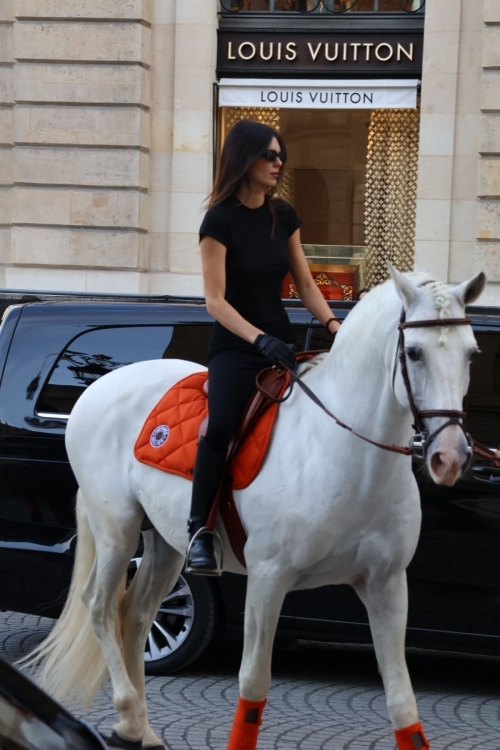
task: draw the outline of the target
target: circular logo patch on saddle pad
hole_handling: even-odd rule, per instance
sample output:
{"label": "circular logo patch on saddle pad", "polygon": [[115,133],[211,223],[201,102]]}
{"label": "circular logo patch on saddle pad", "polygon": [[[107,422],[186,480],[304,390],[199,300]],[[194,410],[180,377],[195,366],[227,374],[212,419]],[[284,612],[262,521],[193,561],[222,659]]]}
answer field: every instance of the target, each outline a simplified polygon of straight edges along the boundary
{"label": "circular logo patch on saddle pad", "polygon": [[151,434],[150,441],[151,446],[155,448],[159,448],[165,443],[169,436],[170,432],[170,428],[166,425],[160,425],[155,428]]}

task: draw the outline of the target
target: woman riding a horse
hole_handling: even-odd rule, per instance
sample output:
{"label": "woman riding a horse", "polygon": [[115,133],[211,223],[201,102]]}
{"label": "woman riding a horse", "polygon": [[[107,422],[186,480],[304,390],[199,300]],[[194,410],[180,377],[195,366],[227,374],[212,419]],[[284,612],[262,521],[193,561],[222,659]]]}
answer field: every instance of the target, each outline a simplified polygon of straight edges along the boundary
{"label": "woman riding a horse", "polygon": [[203,531],[223,474],[229,443],[239,424],[245,408],[255,388],[255,379],[260,370],[272,365],[294,367],[296,342],[290,322],[281,300],[282,282],[289,271],[304,305],[333,335],[340,326],[313,280],[301,246],[299,226],[303,223],[293,207],[284,200],[273,197],[281,183],[287,155],[282,136],[270,126],[242,120],[231,128],[225,141],[213,190],[209,198],[209,207],[199,230],[204,286],[208,310],[216,320],[210,341],[208,354],[209,388],[209,418],[207,432],[199,441],[193,481],[191,510],[188,526],[190,541],[186,567],[188,572],[209,575],[217,573],[212,533]]}

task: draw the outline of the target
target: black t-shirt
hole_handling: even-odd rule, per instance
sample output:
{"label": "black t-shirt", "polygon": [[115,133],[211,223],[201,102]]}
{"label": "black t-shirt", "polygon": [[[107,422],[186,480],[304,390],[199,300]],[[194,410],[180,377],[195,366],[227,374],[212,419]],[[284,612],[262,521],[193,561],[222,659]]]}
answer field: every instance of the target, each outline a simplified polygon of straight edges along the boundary
{"label": "black t-shirt", "polygon": [[[206,212],[199,231],[200,240],[207,234],[226,246],[226,284],[225,299],[248,321],[265,332],[287,343],[295,343],[294,333],[281,299],[282,283],[290,267],[290,262],[287,244],[288,238],[303,223],[292,205],[282,199],[272,199],[276,210],[276,222],[274,239],[271,238],[272,220],[271,211],[266,201],[260,208],[249,208],[233,196],[224,202],[213,207]],[[216,321],[209,345],[209,354],[218,349],[229,347],[253,348],[253,345],[233,333]]]}

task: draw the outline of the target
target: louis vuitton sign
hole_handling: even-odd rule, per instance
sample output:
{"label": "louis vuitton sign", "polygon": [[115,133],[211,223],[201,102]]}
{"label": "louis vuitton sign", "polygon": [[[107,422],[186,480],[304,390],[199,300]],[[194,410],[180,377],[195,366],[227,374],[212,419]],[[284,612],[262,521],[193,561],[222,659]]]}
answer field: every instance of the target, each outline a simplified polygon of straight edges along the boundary
{"label": "louis vuitton sign", "polygon": [[248,79],[232,77],[219,79],[219,106],[244,107],[265,107],[321,109],[366,109],[415,108],[417,103],[417,88],[420,83],[419,79],[358,79],[354,80],[330,79],[288,79],[258,78]]}
{"label": "louis vuitton sign", "polygon": [[315,74],[343,75],[356,73],[375,76],[420,75],[422,63],[423,35],[418,32],[359,32],[354,33],[326,32],[319,33],[303,32],[268,32],[256,31],[242,32],[218,30],[218,75],[241,73],[248,75],[259,73],[289,73],[297,76]]}

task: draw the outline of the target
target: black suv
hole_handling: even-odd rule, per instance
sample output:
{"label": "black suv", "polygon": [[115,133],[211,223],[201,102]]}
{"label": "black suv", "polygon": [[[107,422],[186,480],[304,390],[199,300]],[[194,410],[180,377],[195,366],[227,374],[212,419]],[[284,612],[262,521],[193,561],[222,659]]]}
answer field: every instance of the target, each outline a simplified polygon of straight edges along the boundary
{"label": "black suv", "polygon": [[[86,387],[104,374],[129,363],[158,358],[181,358],[204,364],[212,322],[202,299],[73,299],[68,295],[65,301],[20,303],[6,310],[0,331],[0,608],[57,617],[61,609],[69,583],[76,539],[74,509],[76,485],[65,451],[64,431],[72,406]],[[500,654],[500,471],[477,459],[468,474],[453,488],[434,486],[420,466],[415,466],[421,490],[423,519],[420,543],[409,569],[410,606],[407,641],[408,645]],[[218,580],[182,576],[162,604],[144,652],[148,673],[165,673],[180,668],[201,653],[215,634],[241,638],[246,578],[227,573]],[[347,585],[290,593],[284,603],[277,637],[362,643],[371,641],[365,609]],[[468,310],[482,354],[474,365],[467,403],[469,429],[477,440],[492,447],[500,443],[500,310],[473,307]],[[326,348],[332,339],[303,307],[290,305],[287,309],[302,349]],[[353,303],[331,303],[340,319],[346,316]],[[140,561],[140,548],[130,567],[131,577]],[[4,307],[13,298],[3,292]]]}

